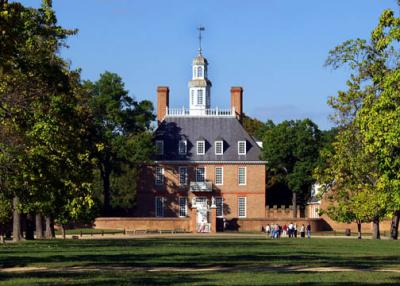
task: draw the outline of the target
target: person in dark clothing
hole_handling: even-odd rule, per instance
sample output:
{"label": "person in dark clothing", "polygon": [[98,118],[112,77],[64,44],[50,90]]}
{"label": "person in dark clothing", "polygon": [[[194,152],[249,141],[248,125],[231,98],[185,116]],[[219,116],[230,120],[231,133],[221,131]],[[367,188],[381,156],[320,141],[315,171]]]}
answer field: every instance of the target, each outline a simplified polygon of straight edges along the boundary
{"label": "person in dark clothing", "polygon": [[307,229],[307,238],[310,239],[311,235],[311,226],[309,222],[306,229]]}

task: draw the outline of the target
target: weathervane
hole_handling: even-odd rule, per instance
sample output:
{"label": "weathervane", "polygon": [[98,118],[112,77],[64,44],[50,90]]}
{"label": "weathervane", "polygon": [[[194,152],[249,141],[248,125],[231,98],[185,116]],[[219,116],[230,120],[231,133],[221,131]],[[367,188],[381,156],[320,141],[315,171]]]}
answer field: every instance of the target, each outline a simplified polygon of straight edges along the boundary
{"label": "weathervane", "polygon": [[200,25],[197,29],[199,32],[199,52],[201,55],[202,51],[201,43],[202,37],[201,32],[205,30],[205,28],[201,26]]}

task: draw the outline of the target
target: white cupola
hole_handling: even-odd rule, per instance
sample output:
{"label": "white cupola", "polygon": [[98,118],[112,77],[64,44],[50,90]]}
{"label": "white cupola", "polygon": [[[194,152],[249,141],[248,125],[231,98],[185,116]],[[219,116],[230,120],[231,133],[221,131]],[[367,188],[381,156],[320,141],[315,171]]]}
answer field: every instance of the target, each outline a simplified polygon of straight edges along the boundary
{"label": "white cupola", "polygon": [[[192,68],[192,80],[189,81],[189,97],[190,115],[206,115],[206,109],[209,109],[211,104],[210,99],[210,90],[212,85],[207,77],[207,73],[208,63],[206,59],[202,54],[201,43],[201,34],[199,34],[199,40],[200,46],[198,55],[193,59]],[[204,30],[204,28],[201,29],[203,30],[199,29],[200,32]]]}

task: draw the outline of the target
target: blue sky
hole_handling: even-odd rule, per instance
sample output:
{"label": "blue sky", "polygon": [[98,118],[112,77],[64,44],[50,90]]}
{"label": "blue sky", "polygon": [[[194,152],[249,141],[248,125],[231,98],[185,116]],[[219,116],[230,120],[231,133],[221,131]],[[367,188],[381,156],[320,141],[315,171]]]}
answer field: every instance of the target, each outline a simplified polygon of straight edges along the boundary
{"label": "blue sky", "polygon": [[[229,107],[230,87],[241,85],[244,89],[244,112],[263,121],[271,119],[277,122],[287,119],[312,118],[323,130],[332,127],[327,116],[332,112],[326,103],[328,97],[336,94],[338,90],[343,89],[348,70],[333,71],[323,66],[329,50],[345,40],[359,37],[368,38],[382,11],[388,7],[399,11],[395,0],[309,0],[302,1],[288,0],[205,0],[201,1],[187,0],[67,0],[52,0],[60,23],[63,27],[79,29],[79,34],[67,40],[70,48],[62,51],[62,55],[71,61],[73,68],[82,68],[82,78],[96,80],[105,70],[118,73],[123,79],[130,94],[139,100],[146,99],[156,102],[156,86],[161,85],[170,86],[170,107],[188,106],[188,92],[187,83],[191,76],[191,61],[197,52],[198,44],[196,27],[202,25],[206,27],[203,43],[203,52],[209,62],[209,77],[213,84],[211,102],[214,107]],[[21,2],[29,6],[39,6],[40,0],[26,0]]]}

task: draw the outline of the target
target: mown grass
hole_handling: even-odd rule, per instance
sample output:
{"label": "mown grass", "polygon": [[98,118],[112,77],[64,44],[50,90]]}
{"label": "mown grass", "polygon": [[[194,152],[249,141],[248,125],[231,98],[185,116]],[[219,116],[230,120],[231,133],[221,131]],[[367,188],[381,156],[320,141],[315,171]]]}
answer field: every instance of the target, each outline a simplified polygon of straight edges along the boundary
{"label": "mown grass", "polygon": [[[95,240],[60,240],[25,242],[18,244],[10,244],[0,247],[0,266],[7,267],[41,266],[60,269],[56,272],[14,273],[0,273],[0,285],[247,285],[317,285],[400,285],[400,273],[369,272],[369,270],[395,268],[400,270],[400,242],[346,239],[313,239],[309,240],[293,239],[270,240],[258,238],[147,238],[149,239]],[[136,271],[107,271],[74,273],[63,271],[61,267],[74,266],[111,266],[109,265],[136,267],[209,267],[214,266],[235,267],[233,271],[203,272],[158,272]],[[363,270],[362,272],[318,273],[284,271],[286,266],[298,266],[349,267]],[[264,270],[268,266],[282,266],[280,270]]]}

